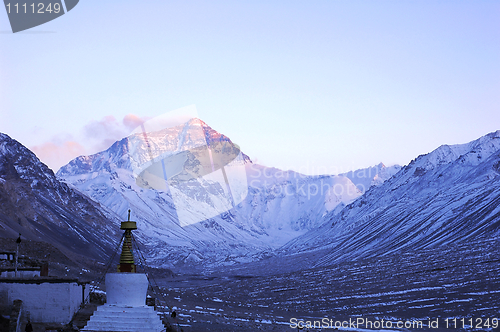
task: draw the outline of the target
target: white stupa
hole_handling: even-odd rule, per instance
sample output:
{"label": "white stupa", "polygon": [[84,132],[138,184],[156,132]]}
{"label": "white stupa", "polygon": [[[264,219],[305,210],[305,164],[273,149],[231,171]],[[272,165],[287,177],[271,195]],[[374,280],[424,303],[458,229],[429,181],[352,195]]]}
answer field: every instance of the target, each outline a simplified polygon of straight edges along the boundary
{"label": "white stupa", "polygon": [[121,223],[121,229],[125,231],[125,237],[117,273],[110,273],[106,274],[105,282],[106,288],[106,304],[99,306],[90,319],[85,327],[81,331],[145,332],[161,332],[166,330],[160,318],[153,308],[146,305],[146,297],[148,285],[148,281],[146,275],[142,273],[136,273],[136,269],[132,250],[131,231],[137,229],[136,223],[130,220],[130,209],[128,221]]}

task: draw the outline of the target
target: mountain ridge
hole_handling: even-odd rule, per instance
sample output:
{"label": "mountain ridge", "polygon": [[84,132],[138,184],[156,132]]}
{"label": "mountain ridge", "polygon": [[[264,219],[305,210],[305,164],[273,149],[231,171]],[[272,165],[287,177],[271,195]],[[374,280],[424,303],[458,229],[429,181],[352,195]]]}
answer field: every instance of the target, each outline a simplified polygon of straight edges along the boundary
{"label": "mountain ridge", "polygon": [[[86,196],[58,180],[51,169],[41,162],[33,152],[5,134],[0,133],[0,226],[3,230],[3,234],[12,237],[21,232],[24,237],[32,240],[50,242],[66,252],[70,251],[74,254],[85,254],[91,257],[103,260],[108,257],[110,248],[116,243],[118,234],[116,225],[119,223],[117,217]],[[104,241],[97,232],[102,232],[108,235]]]}
{"label": "mountain ridge", "polygon": [[460,243],[480,238],[496,237],[500,235],[500,131],[496,131],[471,142],[454,146],[444,145],[427,154],[419,156],[380,186],[371,189],[362,197],[348,206],[336,215],[328,215],[321,230],[312,231],[300,238],[291,241],[283,249],[286,254],[324,250],[328,252],[315,264],[324,265],[348,259],[357,259],[392,253],[404,249],[418,250],[433,247],[445,246],[452,242]]}
{"label": "mountain ridge", "polygon": [[[95,200],[106,206],[123,218],[128,209],[132,209],[133,218],[138,221],[139,231],[144,241],[150,244],[149,253],[157,264],[172,264],[167,267],[192,265],[202,261],[209,266],[228,265],[249,261],[268,255],[291,239],[318,225],[318,221],[326,212],[337,209],[357,198],[362,194],[347,177],[331,176],[307,176],[291,171],[284,171],[252,163],[244,153],[240,151],[248,188],[247,196],[240,202],[219,215],[209,216],[197,223],[181,228],[175,221],[179,209],[192,210],[194,204],[201,204],[205,210],[223,202],[209,193],[225,192],[224,183],[221,187],[210,180],[199,183],[187,182],[181,183],[182,188],[195,194],[195,201],[177,206],[173,198],[179,192],[173,187],[166,191],[145,188],[137,182],[138,175],[144,168],[140,163],[149,165],[147,159],[158,161],[187,151],[188,155],[184,162],[189,168],[196,164],[196,149],[205,144],[212,149],[217,149],[216,143],[222,141],[232,146],[232,141],[198,119],[193,119],[183,124],[151,132],[137,132],[112,145],[109,149],[89,157],[79,157],[62,167],[57,174],[60,179],[74,186]],[[129,155],[136,152],[139,156]],[[229,177],[233,173],[226,171]]]}

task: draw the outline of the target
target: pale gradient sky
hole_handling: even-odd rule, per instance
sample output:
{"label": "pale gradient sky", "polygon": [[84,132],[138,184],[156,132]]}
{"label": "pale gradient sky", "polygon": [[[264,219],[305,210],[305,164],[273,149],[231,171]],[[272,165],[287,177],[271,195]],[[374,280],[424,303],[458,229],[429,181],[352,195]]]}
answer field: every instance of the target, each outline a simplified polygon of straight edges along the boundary
{"label": "pale gradient sky", "polygon": [[[40,155],[51,149],[60,149],[62,159],[81,153],[96,152],[110,136],[125,134],[131,125],[124,118],[128,113],[140,118],[150,118],[194,103],[202,120],[237,143],[253,160],[265,165],[311,173],[336,173],[377,164],[406,164],[418,155],[429,152],[442,144],[456,144],[470,141],[500,128],[500,1],[279,1],[275,0],[191,1],[81,1],[72,11],[53,21],[21,33],[11,34],[6,12],[0,12],[0,130],[31,148],[37,147]],[[45,159],[53,168],[58,163]],[[94,132],[101,127],[102,134]]]}

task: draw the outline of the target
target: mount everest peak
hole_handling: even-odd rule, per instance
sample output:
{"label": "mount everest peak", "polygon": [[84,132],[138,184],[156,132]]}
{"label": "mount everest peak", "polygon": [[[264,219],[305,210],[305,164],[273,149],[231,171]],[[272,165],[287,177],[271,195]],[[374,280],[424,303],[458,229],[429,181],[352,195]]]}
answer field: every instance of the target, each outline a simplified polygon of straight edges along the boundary
{"label": "mount everest peak", "polygon": [[[399,170],[399,166],[387,167],[383,164],[341,175],[308,176],[292,171],[286,171],[255,164],[227,137],[213,129],[199,119],[192,119],[183,123],[159,128],[145,126],[116,142],[106,150],[92,155],[75,158],[57,172],[57,179],[45,165],[48,180],[54,186],[63,188],[90,201],[110,222],[96,226],[101,234],[113,229],[111,237],[116,233],[118,220],[126,218],[128,209],[132,209],[132,218],[138,222],[138,238],[144,245],[152,263],[157,266],[172,267],[181,266],[200,270],[225,265],[255,261],[270,255],[290,241],[306,235],[329,224],[329,218],[339,214],[350,204],[360,199],[366,189],[380,186]],[[45,171],[35,171],[36,167],[32,167],[33,179],[44,176]],[[76,217],[74,228],[80,230],[85,223]],[[77,196],[54,205],[74,204]],[[42,188],[48,188],[50,183],[43,183]],[[10,155],[4,165],[12,162]],[[81,239],[87,241],[87,235],[81,235]],[[83,214],[90,209],[84,208]]]}
{"label": "mount everest peak", "polygon": [[[192,266],[203,261],[205,266],[227,265],[255,260],[265,252],[271,252],[292,239],[318,227],[323,216],[333,210],[337,211],[363,194],[346,176],[307,176],[291,171],[284,171],[255,164],[227,137],[213,129],[199,119],[192,119],[184,123],[165,128],[154,128],[155,131],[140,130],[117,142],[108,149],[94,155],[78,157],[58,171],[57,176],[125,219],[127,209],[132,209],[133,218],[138,222],[140,238],[148,245],[149,253],[157,265],[172,266]],[[367,181],[372,182],[381,172],[373,172]]]}
{"label": "mount everest peak", "polygon": [[[196,118],[193,118],[183,124],[165,128],[156,131],[148,132],[137,131],[126,137],[114,143],[111,147],[104,151],[88,156],[81,156],[72,160],[66,165],[60,168],[57,174],[60,178],[69,175],[84,174],[104,169],[118,168],[131,170],[138,165],[143,164],[164,154],[172,154],[202,146],[210,146],[217,142],[226,142],[233,144],[229,138],[212,129],[201,120]],[[243,155],[245,162],[252,162],[248,156]]]}

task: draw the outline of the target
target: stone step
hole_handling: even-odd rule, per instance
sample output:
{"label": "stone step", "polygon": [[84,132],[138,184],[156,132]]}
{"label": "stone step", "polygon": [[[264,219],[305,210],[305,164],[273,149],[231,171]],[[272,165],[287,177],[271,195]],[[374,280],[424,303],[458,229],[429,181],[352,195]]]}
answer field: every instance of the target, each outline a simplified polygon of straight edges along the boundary
{"label": "stone step", "polygon": [[112,305],[104,305],[98,307],[86,325],[81,331],[106,331],[141,332],[158,332],[165,331],[165,328],[160,318],[153,308],[148,306],[138,307],[132,307]]}
{"label": "stone step", "polygon": [[158,324],[156,323],[161,324],[161,321],[159,317],[130,317],[126,318],[122,317],[104,316],[100,316],[102,317],[93,317],[89,320],[88,324],[95,323],[105,323],[109,321],[115,322],[119,322],[125,324]]}
{"label": "stone step", "polygon": [[149,306],[131,307],[127,306],[109,305],[106,304],[101,306],[97,307],[97,310],[102,311],[114,311],[119,312],[123,311],[132,312],[139,312],[150,311],[154,312],[154,311],[153,307]]}
{"label": "stone step", "polygon": [[90,318],[92,322],[100,322],[113,321],[117,321],[125,323],[143,323],[145,324],[151,322],[161,322],[161,320],[158,316],[156,317],[130,317],[108,316],[94,316]]}
{"label": "stone step", "polygon": [[160,332],[166,329],[159,321],[158,324],[153,324],[151,321],[150,324],[140,323],[125,323],[117,321],[98,322],[94,322],[90,321],[87,325],[82,331],[137,331]]}
{"label": "stone step", "polygon": [[89,321],[89,324],[83,329],[80,331],[126,331],[143,332],[141,331],[148,332],[162,332],[166,330],[162,324],[158,325],[132,324],[134,325],[119,323],[121,322],[112,322],[91,324]]}
{"label": "stone step", "polygon": [[144,322],[153,321],[157,321],[155,320],[161,321],[161,318],[158,316],[154,317],[134,316],[130,317],[129,315],[128,317],[122,316],[112,316],[102,315],[98,316],[92,316],[90,320],[98,322],[110,320],[117,321],[130,322],[139,321]]}
{"label": "stone step", "polygon": [[88,329],[86,328],[82,330],[79,331],[83,332],[165,332],[166,330],[165,328],[159,329],[150,328],[146,327],[139,328],[121,327],[114,326],[112,327],[98,327],[95,329]]}
{"label": "stone step", "polygon": [[153,317],[157,317],[158,315],[157,313],[153,311],[149,312],[138,312],[118,311],[95,311],[93,315],[94,316],[106,316],[125,317],[123,318],[130,317],[148,317],[152,318]]}

